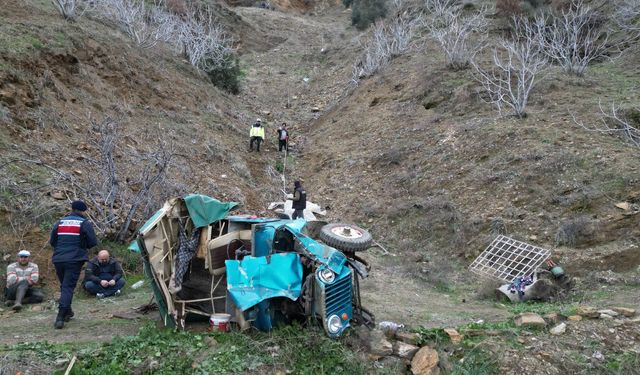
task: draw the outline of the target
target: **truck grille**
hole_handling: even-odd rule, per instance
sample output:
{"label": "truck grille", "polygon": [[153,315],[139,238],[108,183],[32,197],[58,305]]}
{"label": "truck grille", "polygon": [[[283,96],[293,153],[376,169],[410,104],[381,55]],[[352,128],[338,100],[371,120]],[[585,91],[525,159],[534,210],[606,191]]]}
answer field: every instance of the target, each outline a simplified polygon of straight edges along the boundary
{"label": "truck grille", "polygon": [[335,314],[338,314],[342,312],[346,312],[351,313],[352,301],[352,281],[351,272],[349,275],[325,287],[325,310],[326,314],[325,317],[329,317]]}

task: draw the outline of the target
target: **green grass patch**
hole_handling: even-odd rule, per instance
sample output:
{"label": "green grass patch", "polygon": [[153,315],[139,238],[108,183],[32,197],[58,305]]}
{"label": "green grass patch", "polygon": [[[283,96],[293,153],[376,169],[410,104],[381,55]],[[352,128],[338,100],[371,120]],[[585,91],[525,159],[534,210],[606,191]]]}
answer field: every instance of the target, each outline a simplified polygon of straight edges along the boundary
{"label": "green grass patch", "polygon": [[99,249],[105,249],[109,251],[111,255],[121,262],[122,267],[126,274],[127,278],[129,278],[130,274],[142,274],[142,259],[140,254],[129,250],[128,245],[113,241],[102,241],[99,246]]}
{"label": "green grass patch", "polygon": [[[32,356],[51,363],[58,359],[68,359],[74,355],[78,358],[70,374],[121,374],[142,373],[165,374],[218,374],[241,373],[274,373],[278,371],[290,374],[357,374],[368,373],[368,369],[356,355],[340,341],[329,339],[321,328],[303,328],[298,325],[286,326],[268,333],[259,332],[248,334],[236,332],[226,333],[197,333],[158,328],[152,323],[147,323],[136,335],[114,338],[111,343],[69,344],[28,343],[2,348],[7,352],[28,352]],[[65,369],[59,369],[56,373],[62,374]]]}
{"label": "green grass patch", "polygon": [[453,369],[450,375],[487,375],[500,374],[499,364],[494,354],[486,352],[480,347],[477,347],[463,352],[462,356],[458,357]]}
{"label": "green grass patch", "polygon": [[602,366],[601,372],[608,375],[614,375],[633,374],[638,372],[640,368],[640,354],[631,352],[624,353],[608,353],[605,362]]}
{"label": "green grass patch", "polygon": [[450,339],[447,333],[446,334],[442,328],[433,328],[419,327],[413,331],[418,335],[417,343],[419,346],[423,346],[428,343],[439,345],[445,343],[450,342]]}

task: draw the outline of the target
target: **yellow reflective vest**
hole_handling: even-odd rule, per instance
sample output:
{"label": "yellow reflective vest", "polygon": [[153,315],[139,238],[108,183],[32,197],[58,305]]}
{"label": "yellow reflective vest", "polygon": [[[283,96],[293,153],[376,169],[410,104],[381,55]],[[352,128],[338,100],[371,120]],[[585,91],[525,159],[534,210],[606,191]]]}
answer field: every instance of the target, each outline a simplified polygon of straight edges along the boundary
{"label": "yellow reflective vest", "polygon": [[250,132],[250,136],[253,137],[255,136],[264,139],[265,136],[264,127],[260,126],[252,126]]}

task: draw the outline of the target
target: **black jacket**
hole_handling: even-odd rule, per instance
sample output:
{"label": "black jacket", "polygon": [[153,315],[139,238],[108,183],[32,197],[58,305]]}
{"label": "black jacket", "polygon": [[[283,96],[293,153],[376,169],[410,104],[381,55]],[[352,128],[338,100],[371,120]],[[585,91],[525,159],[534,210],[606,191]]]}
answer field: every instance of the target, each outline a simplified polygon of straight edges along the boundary
{"label": "black jacket", "polygon": [[96,256],[88,262],[85,272],[85,277],[84,282],[91,281],[98,283],[102,280],[113,280],[117,281],[123,277],[123,270],[119,262],[112,257],[111,256],[105,264],[101,264]]}
{"label": "black jacket", "polygon": [[306,207],[306,192],[302,186],[298,186],[300,187],[296,187],[294,191],[294,195],[292,204],[292,208],[295,210],[304,210]]}

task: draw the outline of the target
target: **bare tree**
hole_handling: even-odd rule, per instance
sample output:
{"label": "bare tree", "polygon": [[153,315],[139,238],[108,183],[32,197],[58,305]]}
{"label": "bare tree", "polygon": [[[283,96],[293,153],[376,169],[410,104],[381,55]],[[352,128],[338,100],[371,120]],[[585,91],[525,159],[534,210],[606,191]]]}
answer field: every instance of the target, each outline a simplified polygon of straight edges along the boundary
{"label": "bare tree", "polygon": [[[449,7],[445,10],[442,16],[437,23],[430,19],[427,25],[431,35],[442,48],[446,56],[447,64],[450,68],[458,70],[466,68],[477,53],[485,47],[486,35],[484,31],[487,25],[484,7],[478,12],[470,14],[463,14],[462,10]],[[475,34],[476,40],[471,40]]]}
{"label": "bare tree", "polygon": [[633,109],[626,113],[620,106],[612,102],[609,109],[605,109],[600,101],[599,103],[600,117],[600,123],[596,124],[585,125],[582,121],[579,121],[574,113],[571,113],[574,122],[578,125],[588,130],[620,136],[628,141],[634,146],[640,148],[640,128],[638,128],[638,124],[633,124],[628,113],[632,112],[636,114],[640,114],[640,108]]}
{"label": "bare tree", "polygon": [[[172,143],[163,141],[163,135],[157,134],[156,143],[150,142],[150,148],[142,153],[135,151],[126,152],[134,167],[126,172],[122,163],[116,163],[116,155],[123,152],[120,148],[120,125],[121,120],[108,117],[99,122],[92,120],[89,136],[91,144],[98,150],[98,158],[87,160],[98,173],[96,177],[83,184],[78,184],[96,212],[94,220],[103,233],[123,242],[129,234],[131,223],[139,214],[139,210],[152,205],[161,203],[152,198],[154,194],[153,190],[163,184],[167,177],[167,172],[173,161],[174,153],[174,147]],[[162,199],[167,198],[166,194]]]}
{"label": "bare tree", "polygon": [[51,0],[56,8],[64,18],[66,20],[72,22],[78,17],[82,15],[87,8],[88,4],[86,0]]}
{"label": "bare tree", "polygon": [[535,38],[536,32],[535,27],[526,18],[513,17],[514,35],[512,39],[502,39],[499,43],[499,48],[493,48],[492,58],[493,66],[488,70],[481,68],[476,62],[472,60],[476,78],[483,86],[491,103],[495,104],[500,114],[505,106],[513,111],[518,118],[526,117],[526,107],[528,103],[530,94],[540,76],[548,65],[547,60],[541,50],[540,45]]}
{"label": "bare tree", "polygon": [[556,62],[568,73],[579,75],[583,75],[590,63],[598,59],[607,58],[610,50],[609,41],[609,32],[606,26],[606,18],[604,14],[586,4],[583,0],[572,0],[570,6],[561,10],[559,14],[539,14],[535,17],[538,28],[538,38],[543,45],[546,55],[551,59]]}
{"label": "bare tree", "polygon": [[356,83],[361,79],[372,75],[387,65],[391,59],[404,53],[411,48],[411,44],[417,28],[422,22],[421,17],[410,8],[406,6],[404,2],[400,0],[395,0],[393,6],[395,16],[384,20],[378,20],[374,25],[370,38],[364,45],[364,52],[361,58],[353,65],[352,81]]}
{"label": "bare tree", "polygon": [[216,21],[213,11],[209,7],[199,8],[192,6],[187,11],[176,28],[176,34],[175,45],[178,49],[189,61],[194,66],[204,71],[208,71],[224,65],[229,56],[233,53],[232,45],[233,41],[221,24]]}
{"label": "bare tree", "polygon": [[108,21],[115,22],[121,30],[127,34],[137,45],[143,48],[151,48],[157,45],[158,42],[167,42],[173,37],[176,27],[177,17],[168,14],[159,0],[151,6],[147,6],[144,0],[96,0],[96,9],[100,17],[104,18]]}

